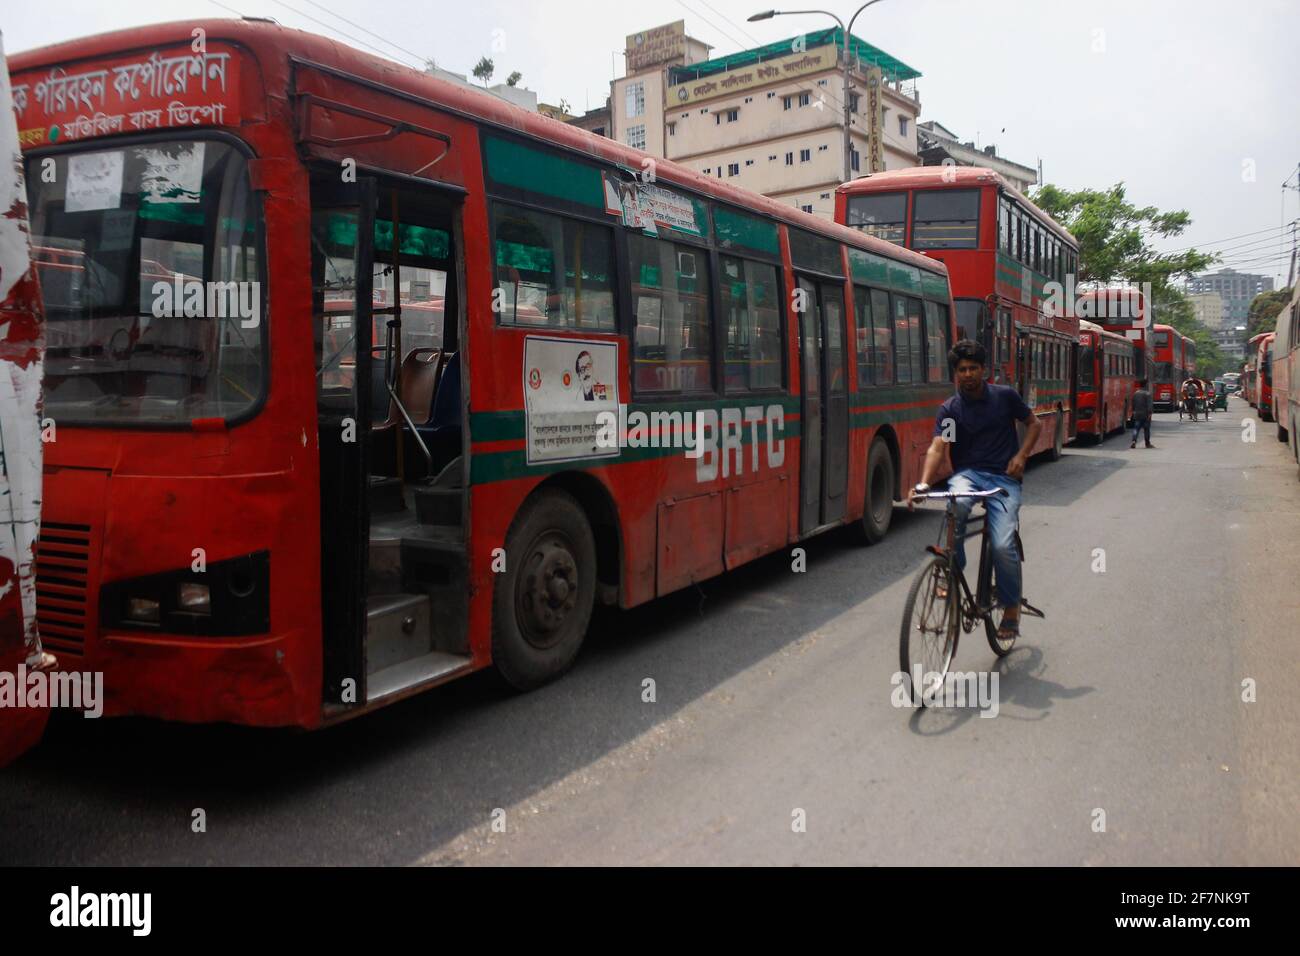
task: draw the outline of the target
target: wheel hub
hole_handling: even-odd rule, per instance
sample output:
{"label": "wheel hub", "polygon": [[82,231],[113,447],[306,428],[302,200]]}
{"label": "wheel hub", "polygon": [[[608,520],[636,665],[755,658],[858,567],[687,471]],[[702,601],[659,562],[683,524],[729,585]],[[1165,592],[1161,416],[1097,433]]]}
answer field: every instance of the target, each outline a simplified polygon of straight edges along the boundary
{"label": "wheel hub", "polygon": [[563,627],[576,606],[578,595],[578,568],[572,554],[564,542],[553,538],[547,538],[538,542],[527,555],[517,591],[520,621],[524,635],[530,643],[539,648],[549,647],[558,641]]}

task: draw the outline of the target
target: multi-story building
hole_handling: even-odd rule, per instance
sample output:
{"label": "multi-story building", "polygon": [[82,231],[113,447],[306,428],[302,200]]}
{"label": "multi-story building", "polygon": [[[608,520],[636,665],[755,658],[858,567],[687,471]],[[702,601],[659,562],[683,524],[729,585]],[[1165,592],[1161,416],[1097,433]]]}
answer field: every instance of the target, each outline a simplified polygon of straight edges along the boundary
{"label": "multi-story building", "polygon": [[1218,293],[1212,292],[1190,294],[1188,298],[1192,306],[1195,318],[1208,329],[1213,330],[1221,329],[1224,323],[1224,310],[1222,297]]}
{"label": "multi-story building", "polygon": [[980,149],[973,141],[962,143],[954,133],[935,121],[928,121],[918,124],[918,144],[921,164],[925,166],[951,164],[965,166],[990,168],[999,173],[1022,193],[1028,193],[1029,189],[1039,184],[1038,168],[1023,165],[998,156],[995,145],[987,145]]}
{"label": "multi-story building", "polygon": [[1246,325],[1250,302],[1259,293],[1273,290],[1274,280],[1269,276],[1237,272],[1229,267],[1218,272],[1195,277],[1188,282],[1188,294],[1216,293],[1221,297],[1223,306],[1222,325]]}
{"label": "multi-story building", "polygon": [[[843,35],[839,29],[818,31],[724,57],[708,59],[708,46],[685,35],[683,21],[628,37],[626,76],[612,81],[611,136],[625,143],[831,219],[833,215],[833,191],[845,178]],[[920,110],[915,70],[856,37],[850,37],[850,167],[853,176],[918,164],[916,117]]]}
{"label": "multi-story building", "polygon": [[1211,337],[1224,359],[1228,370],[1235,370],[1237,366],[1244,362],[1247,339],[1245,325],[1235,326],[1228,325],[1211,331]]}

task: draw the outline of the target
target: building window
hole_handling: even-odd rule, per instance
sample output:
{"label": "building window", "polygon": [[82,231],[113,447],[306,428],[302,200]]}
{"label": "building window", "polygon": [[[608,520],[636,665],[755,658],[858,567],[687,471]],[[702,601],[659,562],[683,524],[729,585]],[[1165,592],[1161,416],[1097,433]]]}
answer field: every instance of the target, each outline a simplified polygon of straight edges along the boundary
{"label": "building window", "polygon": [[851,146],[851,169],[855,172],[860,171],[860,152],[855,148]]}
{"label": "building window", "polygon": [[734,177],[738,175],[740,171],[740,167],[738,163],[728,164],[728,176]]}
{"label": "building window", "polygon": [[712,173],[712,169],[711,167],[709,168],[705,168],[703,171],[705,175],[711,175]]}
{"label": "building window", "polygon": [[783,96],[783,109],[788,110],[792,108],[793,100],[793,96]]}
{"label": "building window", "polygon": [[645,150],[646,141],[646,128],[644,124],[639,124],[628,128],[627,133],[627,145],[637,149]]}
{"label": "building window", "polygon": [[805,162],[810,161],[811,157],[811,149],[804,149],[800,151],[800,162]]}
{"label": "building window", "polygon": [[731,109],[727,111],[726,116],[728,122],[734,122],[738,120],[738,109]]}
{"label": "building window", "polygon": [[626,115],[629,119],[645,115],[645,95],[643,82],[630,83],[626,88]]}
{"label": "building window", "polygon": [[752,102],[752,97],[746,97],[743,102],[746,104]]}
{"label": "building window", "polygon": [[800,205],[800,210],[811,215],[813,211],[813,206],[810,204],[806,205]]}
{"label": "building window", "polygon": [[856,93],[850,93],[849,101],[850,105],[850,111],[854,113],[859,113],[860,96]]}
{"label": "building window", "polygon": [[830,199],[830,193],[822,193],[818,198],[825,200]]}
{"label": "building window", "polygon": [[787,152],[785,155],[785,164],[788,166],[793,165],[794,161],[794,156],[793,152]]}
{"label": "building window", "polygon": [[669,136],[675,136],[676,130],[676,122],[671,122],[667,124]]}
{"label": "building window", "polygon": [[746,160],[745,162],[745,166],[751,166],[754,164],[754,160]]}
{"label": "building window", "polygon": [[777,160],[778,156],[775,154],[771,154],[773,155],[769,155],[769,161],[773,161]]}
{"label": "building window", "polygon": [[899,116],[899,135],[905,138],[908,134],[908,117],[904,116]]}
{"label": "building window", "polygon": [[774,98],[776,94],[775,93],[774,91],[769,91],[767,94],[767,98],[770,99]]}
{"label": "building window", "polygon": [[802,107],[810,104],[811,92],[804,92],[799,94],[798,105]]}
{"label": "building window", "polygon": [[825,151],[828,149],[828,145],[823,144],[818,147],[818,151]]}

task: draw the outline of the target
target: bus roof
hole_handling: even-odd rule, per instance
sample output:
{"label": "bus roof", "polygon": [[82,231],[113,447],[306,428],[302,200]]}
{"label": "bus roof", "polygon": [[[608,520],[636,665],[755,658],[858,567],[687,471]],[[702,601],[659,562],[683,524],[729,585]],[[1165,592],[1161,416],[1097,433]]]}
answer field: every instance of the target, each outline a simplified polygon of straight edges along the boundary
{"label": "bus roof", "polygon": [[840,185],[836,191],[850,196],[864,193],[890,190],[968,188],[996,185],[1032,211],[1049,228],[1074,246],[1078,246],[1077,240],[1048,214],[1017,190],[1009,181],[994,170],[982,167],[956,166],[918,166],[873,173]]}
{"label": "bus roof", "polygon": [[1124,335],[1105,329],[1100,325],[1086,319],[1079,319],[1079,326],[1080,332],[1087,332],[1099,335],[1104,339],[1108,339],[1123,342],[1130,342],[1134,341]]}
{"label": "bus roof", "polygon": [[[289,59],[307,60],[473,120],[640,173],[647,153],[514,105],[491,94],[447,81],[413,68],[351,47],[341,42],[260,19],[221,18],[180,21],[104,33],[18,53],[9,58],[10,74],[165,46],[191,45],[195,28],[205,30],[207,41],[229,41],[243,46],[254,54],[269,86],[278,76],[289,77]],[[942,262],[811,214],[757,193],[711,178],[665,158],[654,157],[656,177],[660,180],[786,223],[936,274],[948,275]],[[266,94],[277,99],[282,93],[268,89]]]}

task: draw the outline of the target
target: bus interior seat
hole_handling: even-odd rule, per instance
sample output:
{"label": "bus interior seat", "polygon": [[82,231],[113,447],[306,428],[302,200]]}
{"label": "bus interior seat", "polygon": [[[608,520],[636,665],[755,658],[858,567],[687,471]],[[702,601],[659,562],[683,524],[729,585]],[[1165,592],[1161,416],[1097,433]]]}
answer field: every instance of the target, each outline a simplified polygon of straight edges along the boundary
{"label": "bus interior seat", "polygon": [[[448,463],[461,454],[462,430],[461,413],[461,371],[458,352],[444,353],[442,370],[438,378],[434,394],[432,413],[427,425],[418,428],[419,433],[428,448],[433,459],[433,474],[437,475]],[[414,451],[414,456],[408,454],[407,461],[415,462],[419,454],[412,439],[409,443]]]}

